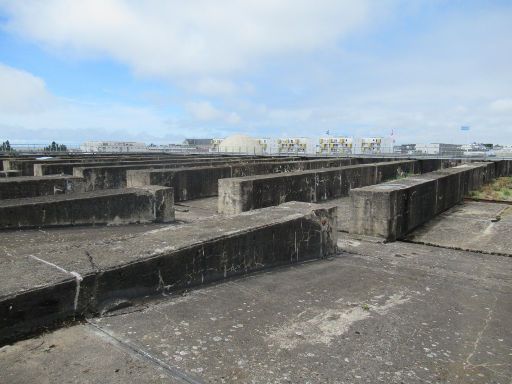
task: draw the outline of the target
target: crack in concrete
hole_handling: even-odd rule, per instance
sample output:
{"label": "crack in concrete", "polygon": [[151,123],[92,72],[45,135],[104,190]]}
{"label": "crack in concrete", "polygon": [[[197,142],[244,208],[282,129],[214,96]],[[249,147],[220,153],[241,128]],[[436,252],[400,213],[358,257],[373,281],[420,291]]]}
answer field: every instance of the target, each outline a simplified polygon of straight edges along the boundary
{"label": "crack in concrete", "polygon": [[482,329],[478,332],[477,337],[473,345],[472,351],[468,355],[463,364],[465,370],[475,366],[470,362],[476,352],[482,337],[492,319],[493,312],[497,304],[498,297],[494,294],[494,303],[492,307],[488,309],[488,313],[483,325]]}

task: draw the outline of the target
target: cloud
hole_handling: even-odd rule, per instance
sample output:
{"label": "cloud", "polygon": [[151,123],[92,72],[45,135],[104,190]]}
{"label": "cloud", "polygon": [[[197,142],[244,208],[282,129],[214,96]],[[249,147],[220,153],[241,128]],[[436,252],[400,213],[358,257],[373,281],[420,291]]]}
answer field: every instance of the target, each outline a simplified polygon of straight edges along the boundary
{"label": "cloud", "polygon": [[130,66],[136,73],[161,77],[174,77],[178,75],[227,73],[243,69],[264,58],[312,51],[333,44],[370,20],[370,0],[324,0],[320,3],[310,0],[247,0],[243,1],[227,0],[212,1],[208,0],[187,1],[153,0],[141,2],[124,0],[48,0],[6,1],[1,1],[9,16],[5,27],[10,31],[39,42],[49,48],[80,55],[106,55]]}
{"label": "cloud", "polygon": [[212,121],[222,121],[231,124],[237,124],[241,121],[240,117],[237,113],[233,112],[226,112],[213,106],[210,102],[206,101],[201,101],[197,102],[190,102],[186,104],[186,108],[194,119],[205,122]]}
{"label": "cloud", "polygon": [[512,98],[507,98],[503,99],[499,99],[494,101],[490,103],[490,109],[495,112],[512,114]]}
{"label": "cloud", "polygon": [[4,112],[15,113],[35,113],[39,112],[54,101],[52,97],[46,88],[45,82],[40,78],[33,75],[25,71],[7,66],[0,63],[0,113]]}

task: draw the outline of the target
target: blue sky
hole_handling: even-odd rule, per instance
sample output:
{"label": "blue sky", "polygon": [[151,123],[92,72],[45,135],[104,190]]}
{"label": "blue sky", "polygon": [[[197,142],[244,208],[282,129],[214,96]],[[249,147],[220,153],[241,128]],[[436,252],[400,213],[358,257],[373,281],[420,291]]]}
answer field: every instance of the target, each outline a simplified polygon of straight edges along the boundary
{"label": "blue sky", "polygon": [[[319,136],[328,130],[333,134],[363,136],[388,136],[393,129],[397,142],[464,142],[468,140],[512,144],[512,1],[370,0],[347,1],[339,0],[256,0],[178,1],[162,0],[16,1],[0,0],[0,140],[8,139],[14,142],[45,142],[49,140],[76,143],[90,139],[137,140],[148,142],[179,142],[185,137],[221,137],[240,132],[256,136]],[[471,125],[470,135],[460,133],[460,125]]]}

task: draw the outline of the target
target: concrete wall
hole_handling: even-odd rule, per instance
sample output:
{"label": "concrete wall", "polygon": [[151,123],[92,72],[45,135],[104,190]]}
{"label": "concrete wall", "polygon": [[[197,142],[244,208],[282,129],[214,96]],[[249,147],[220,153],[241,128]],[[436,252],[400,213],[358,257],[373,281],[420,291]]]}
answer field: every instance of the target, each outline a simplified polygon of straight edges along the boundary
{"label": "concrete wall", "polygon": [[18,177],[21,175],[21,171],[17,170],[3,170],[1,171],[0,172],[0,178]]}
{"label": "concrete wall", "polygon": [[239,164],[209,167],[134,171],[127,171],[127,186],[158,185],[173,186],[175,193],[175,201],[183,201],[193,199],[213,196],[217,196],[218,192],[218,179],[254,175],[280,173],[309,169],[318,169],[326,167],[337,167],[350,164],[351,159],[331,159],[327,160],[295,161],[269,163]]}
{"label": "concrete wall", "polygon": [[351,190],[351,217],[349,227],[350,233],[382,237],[391,241],[400,238],[418,226],[426,222],[438,214],[460,202],[469,191],[476,189],[493,179],[495,175],[495,166],[493,162],[466,164],[417,176]]}
{"label": "concrete wall", "polygon": [[[174,161],[184,161],[189,159],[192,161],[202,159],[228,159],[233,157],[226,157],[215,155],[207,155],[203,156],[195,155],[163,154],[151,154],[145,155],[137,154],[132,155],[122,154],[114,155],[110,154],[102,156],[96,154],[89,156],[85,155],[77,156],[60,156],[49,159],[42,159],[35,157],[26,157],[10,158],[2,160],[3,166],[6,170],[20,170],[22,176],[42,176],[46,174],[42,173],[34,173],[34,165],[39,164],[82,163],[86,164],[103,163],[109,162],[113,163],[137,161],[161,162]],[[254,156],[243,156],[246,158],[251,158]]]}
{"label": "concrete wall", "polygon": [[232,164],[275,163],[277,160],[273,158],[263,158],[259,159],[230,159],[206,160],[205,162],[179,163],[154,163],[139,165],[124,165],[106,166],[84,167],[74,167],[73,172],[74,176],[81,177],[85,179],[85,190],[89,191],[105,189],[125,188],[127,185],[127,170],[134,170],[169,169],[194,167],[215,166],[222,166]]}
{"label": "concrete wall", "polygon": [[[285,206],[268,208],[234,217],[224,218],[217,217],[202,221],[200,227],[196,224],[169,227],[124,238],[113,247],[91,242],[69,249],[56,245],[56,251],[40,257],[56,266],[51,268],[34,258],[9,259],[9,267],[12,274],[22,273],[26,282],[33,282],[33,286],[20,285],[9,279],[5,282],[0,300],[0,345],[65,320],[100,314],[119,303],[126,303],[152,295],[159,295],[272,267],[294,264],[335,254],[337,241],[336,208],[320,208],[304,203],[289,203]],[[44,281],[34,277],[44,274]]]}
{"label": "concrete wall", "polygon": [[0,200],[42,196],[68,193],[83,192],[83,179],[70,176],[57,176],[35,177],[26,176],[28,177],[15,177],[3,179],[0,179]]}
{"label": "concrete wall", "polygon": [[250,161],[255,159],[251,157],[239,158],[227,158],[193,157],[184,158],[154,159],[152,158],[140,160],[124,160],[120,159],[107,161],[99,160],[91,162],[84,161],[78,162],[57,161],[53,162],[37,163],[33,164],[34,170],[34,175],[37,176],[64,174],[72,175],[74,167],[99,167],[121,165],[135,165],[168,164],[192,163],[214,164],[219,162],[224,163],[239,161]]}
{"label": "concrete wall", "polygon": [[143,222],[165,222],[174,221],[174,200],[171,188],[152,186],[119,190],[107,190],[90,193],[80,193],[69,195],[59,195],[31,198],[0,201],[0,229],[10,229],[78,225],[117,224],[123,224]]}
{"label": "concrete wall", "polygon": [[254,209],[277,205],[287,201],[316,202],[340,197],[347,196],[350,189],[379,183],[387,180],[394,179],[403,174],[413,174],[419,162],[412,160],[356,165],[295,172],[234,178],[227,178],[219,179],[218,186],[218,209],[220,213],[229,214],[235,214]]}

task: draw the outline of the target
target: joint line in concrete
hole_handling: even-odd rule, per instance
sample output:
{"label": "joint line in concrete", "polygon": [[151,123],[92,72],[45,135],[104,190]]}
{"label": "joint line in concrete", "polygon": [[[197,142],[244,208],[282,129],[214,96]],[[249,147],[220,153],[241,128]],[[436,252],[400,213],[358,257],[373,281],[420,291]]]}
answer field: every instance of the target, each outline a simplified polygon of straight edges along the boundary
{"label": "joint line in concrete", "polygon": [[163,369],[173,378],[189,384],[203,384],[203,382],[189,376],[185,373],[170,365],[158,358],[145,351],[130,344],[115,336],[91,321],[86,319],[86,323],[102,335],[113,341],[120,347],[132,353],[134,353],[149,363],[156,365]]}

